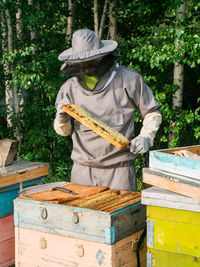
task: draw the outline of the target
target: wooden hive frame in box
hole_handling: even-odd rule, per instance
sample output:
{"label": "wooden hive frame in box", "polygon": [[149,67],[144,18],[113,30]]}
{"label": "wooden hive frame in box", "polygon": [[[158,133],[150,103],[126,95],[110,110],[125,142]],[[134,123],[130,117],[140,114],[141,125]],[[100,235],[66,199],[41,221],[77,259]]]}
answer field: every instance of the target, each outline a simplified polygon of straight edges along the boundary
{"label": "wooden hive frame in box", "polygon": [[93,131],[118,148],[121,149],[126,146],[130,144],[130,140],[129,140],[120,133],[115,130],[107,125],[91,114],[86,111],[82,108],[76,105],[71,103],[72,104],[67,104],[62,106],[62,109],[71,116]]}

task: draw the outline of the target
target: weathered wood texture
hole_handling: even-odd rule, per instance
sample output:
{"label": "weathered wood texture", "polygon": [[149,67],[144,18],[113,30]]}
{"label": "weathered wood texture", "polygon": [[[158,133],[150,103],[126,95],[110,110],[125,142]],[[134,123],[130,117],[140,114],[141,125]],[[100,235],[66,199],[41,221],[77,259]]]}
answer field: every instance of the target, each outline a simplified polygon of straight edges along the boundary
{"label": "weathered wood texture", "polygon": [[6,139],[2,139],[4,140],[0,140],[0,167],[6,166],[12,164],[16,153],[17,152],[17,148],[18,142],[16,140]]}
{"label": "weathered wood texture", "polygon": [[[156,249],[169,252],[178,253],[195,257],[200,257],[200,213],[166,208],[151,206],[147,206],[147,243],[148,247],[152,247]],[[153,234],[151,228],[153,224]],[[153,244],[151,239],[153,235]],[[148,229],[148,227],[151,223],[151,225]]]}
{"label": "weathered wood texture", "polygon": [[185,210],[189,211],[200,212],[200,201],[195,199],[178,194],[177,193],[168,191],[168,190],[153,186],[152,187],[144,190],[142,190],[142,194],[141,200],[142,204],[150,206],[154,206],[170,208],[174,209]]}
{"label": "weathered wood texture", "polygon": [[0,188],[25,181],[44,176],[48,174],[48,164],[46,163],[32,162],[21,162],[15,161],[12,165],[0,168]]}
{"label": "weathered wood texture", "polygon": [[11,215],[0,219],[0,266],[3,267],[7,267],[14,263],[15,254],[14,251],[14,242],[15,244],[14,237],[14,220],[13,215]]}
{"label": "weathered wood texture", "polygon": [[[79,266],[84,267],[97,267],[101,266],[110,267],[137,267],[137,261],[135,249],[137,245],[137,242],[141,235],[142,231],[136,233],[112,245],[108,245],[100,243],[58,235],[17,227],[15,228],[16,242],[16,258],[15,267],[34,267],[38,266],[43,267],[45,266],[52,267],[68,266],[73,267]],[[144,245],[140,252],[141,267],[146,267],[146,246]]]}
{"label": "weathered wood texture", "polygon": [[200,258],[186,255],[181,254],[177,253],[172,253],[164,251],[148,248],[147,259],[147,267],[199,267],[200,265]]}
{"label": "weathered wood texture", "polygon": [[147,266],[170,266],[174,267],[179,266],[187,267],[194,266],[200,266],[200,201],[157,187],[152,187],[142,191],[142,203],[147,205],[147,246],[148,250],[147,261]]}
{"label": "weathered wood texture", "polygon": [[107,125],[91,114],[86,111],[82,108],[74,104],[66,104],[68,105],[63,105],[62,109],[71,116],[93,131],[112,144],[118,148],[121,149],[126,146],[130,144],[130,140],[129,140],[124,136],[123,135]]}
{"label": "weathered wood texture", "polygon": [[44,176],[48,174],[48,164],[44,163],[35,162],[31,162],[16,161],[12,165],[0,168],[0,218],[13,214],[13,200],[18,196],[18,192],[23,188],[34,186],[32,185],[42,184],[44,180]]}
{"label": "weathered wood texture", "polygon": [[177,156],[174,154],[176,151],[187,150],[199,156],[200,152],[200,146],[192,146],[190,147],[185,147],[174,149],[169,149],[153,151],[150,151],[149,158],[149,167],[154,169],[166,171],[172,173],[181,175],[193,178],[200,179],[200,160],[193,159],[180,156]]}
{"label": "weathered wood texture", "polygon": [[[13,200],[19,196],[18,193],[20,190],[20,185],[19,183],[17,184],[13,184],[9,186],[4,187],[0,187],[0,218],[13,214],[13,209],[14,211],[13,204]],[[24,181],[22,184],[22,187],[25,188],[33,186],[39,184],[43,183],[44,179],[44,177],[37,177],[39,178],[32,179],[28,181]]]}
{"label": "weathered wood texture", "polygon": [[174,192],[200,200],[200,180],[191,178],[189,177],[178,175],[164,171],[160,171],[155,169],[149,168],[143,168],[143,182],[166,189],[170,191]]}
{"label": "weathered wood texture", "polygon": [[0,243],[6,240],[14,237],[14,219],[13,215],[11,215],[0,219]]}
{"label": "weathered wood texture", "polygon": [[[69,184],[62,187],[70,189],[74,192],[78,192],[78,195],[81,195],[80,199],[74,200],[72,205],[70,201],[58,204],[42,201],[37,201],[30,199],[24,199],[24,194],[22,197],[15,199],[14,204],[15,226],[25,228],[33,229],[45,232],[54,233],[66,236],[85,239],[108,244],[112,244],[144,228],[146,223],[146,214],[145,206],[141,205],[140,196],[127,201],[119,204],[118,198],[114,198],[118,205],[113,205],[113,199],[108,199],[102,198],[102,194],[111,191],[97,192],[102,190],[102,187],[92,187],[73,184]],[[120,194],[116,196],[123,197],[128,193],[124,191]],[[50,193],[55,193],[52,190],[48,191],[48,198]],[[101,202],[97,202],[97,197],[102,200]],[[67,198],[71,194],[65,193]],[[90,196],[83,196],[88,192]],[[79,187],[83,188],[85,190],[78,190]],[[107,212],[102,208],[106,207]],[[43,193],[40,191],[39,195]],[[76,201],[80,202],[78,205]],[[112,207],[108,206],[109,203]]]}
{"label": "weathered wood texture", "polygon": [[14,264],[15,262],[15,243],[14,238],[13,238],[6,240],[0,243],[0,266],[3,267],[8,267]]}
{"label": "weathered wood texture", "polygon": [[67,236],[79,238],[110,244],[114,243],[119,240],[145,227],[145,206],[143,206],[138,202],[128,206],[121,210],[111,213],[112,214],[98,211],[94,211],[82,208],[72,207],[35,201],[20,199],[16,199],[14,202],[14,206],[15,226],[38,230],[51,233],[56,233]]}

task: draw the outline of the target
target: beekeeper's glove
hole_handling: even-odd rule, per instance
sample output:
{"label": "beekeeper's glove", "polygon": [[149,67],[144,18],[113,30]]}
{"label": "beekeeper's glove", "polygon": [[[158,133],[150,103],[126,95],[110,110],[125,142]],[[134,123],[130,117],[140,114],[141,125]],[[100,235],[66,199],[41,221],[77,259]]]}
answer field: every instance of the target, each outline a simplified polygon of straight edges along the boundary
{"label": "beekeeper's glove", "polygon": [[148,151],[151,145],[151,139],[148,137],[138,136],[132,140],[131,143],[130,151],[134,154],[140,154],[144,153]]}
{"label": "beekeeper's glove", "polygon": [[159,113],[153,112],[155,113],[150,113],[146,115],[143,121],[143,126],[141,130],[139,135],[131,141],[130,152],[132,152],[134,154],[141,154],[145,153],[149,150],[152,145],[153,147],[153,142],[160,125],[162,121],[162,117],[160,113]]}
{"label": "beekeeper's glove", "polygon": [[63,109],[62,111],[62,106],[66,104],[70,104],[72,102],[67,98],[66,97],[64,98],[58,103],[57,108],[56,117],[55,119],[58,124],[63,123],[65,123],[68,119],[69,121],[69,116]]}

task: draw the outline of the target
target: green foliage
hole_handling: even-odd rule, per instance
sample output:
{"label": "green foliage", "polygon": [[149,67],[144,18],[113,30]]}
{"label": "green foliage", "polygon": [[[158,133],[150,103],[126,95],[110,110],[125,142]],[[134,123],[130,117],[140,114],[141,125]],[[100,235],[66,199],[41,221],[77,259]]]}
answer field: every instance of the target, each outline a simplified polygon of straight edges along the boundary
{"label": "green foliage", "polygon": [[[152,90],[157,100],[160,104],[163,117],[163,121],[155,140],[154,145],[151,149],[156,149],[199,144],[200,140],[200,74],[200,59],[199,55],[200,47],[200,21],[199,23],[200,0],[188,1],[187,14],[184,19],[176,21],[176,11],[184,0],[170,0],[164,1],[150,0],[128,0],[125,6],[123,0],[117,2],[116,12],[118,20],[118,38],[120,54],[119,63],[136,70],[143,75],[145,81]],[[22,159],[49,162],[50,166],[50,173],[46,180],[48,182],[63,180],[69,181],[72,164],[71,156],[72,142],[70,137],[65,138],[56,134],[53,128],[53,122],[56,110],[54,105],[59,88],[66,79],[60,73],[60,64],[57,58],[60,52],[69,47],[70,43],[65,42],[68,13],[68,1],[51,1],[34,0],[34,7],[23,1],[22,7],[23,11],[22,19],[25,26],[23,30],[23,39],[19,42],[14,38],[14,50],[4,55],[0,48],[0,74],[3,78],[3,64],[9,62],[12,66],[13,79],[9,76],[11,86],[17,85],[20,108],[19,114],[10,114],[6,108],[5,97],[4,78],[0,82],[0,138],[14,138],[15,129],[18,129],[21,139],[19,154]],[[87,1],[77,0],[74,30],[81,28],[88,28],[93,29],[93,1]],[[184,87],[182,108],[173,108],[173,97],[177,87],[173,82],[174,62],[184,64]],[[139,156],[135,162],[139,191],[147,185],[142,184],[142,167],[148,166],[148,154]],[[13,25],[15,24],[16,1],[5,1],[11,12]],[[136,135],[141,130],[142,122],[139,112],[136,112]],[[6,118],[9,114],[14,125],[7,129]],[[107,38],[108,23],[106,19],[103,39]],[[103,10],[104,1],[99,1],[99,11]],[[35,32],[35,38],[31,41],[30,34],[31,30]],[[15,36],[17,30],[13,27]],[[3,14],[3,6],[0,13]],[[0,32],[2,36],[3,27]]]}

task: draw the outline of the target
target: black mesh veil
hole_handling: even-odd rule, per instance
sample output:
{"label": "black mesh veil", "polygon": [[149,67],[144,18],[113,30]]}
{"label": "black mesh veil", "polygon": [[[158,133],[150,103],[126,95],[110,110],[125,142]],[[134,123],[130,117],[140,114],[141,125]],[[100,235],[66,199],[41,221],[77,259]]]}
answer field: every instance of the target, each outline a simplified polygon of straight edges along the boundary
{"label": "black mesh veil", "polygon": [[101,57],[98,58],[94,60],[90,60],[77,63],[67,62],[62,65],[61,70],[62,74],[68,76],[66,75],[73,76],[78,76],[82,74],[86,74],[89,76],[95,76],[99,77],[101,76],[108,70],[112,67],[115,61],[119,54],[117,50],[115,50],[115,51],[105,56]]}

